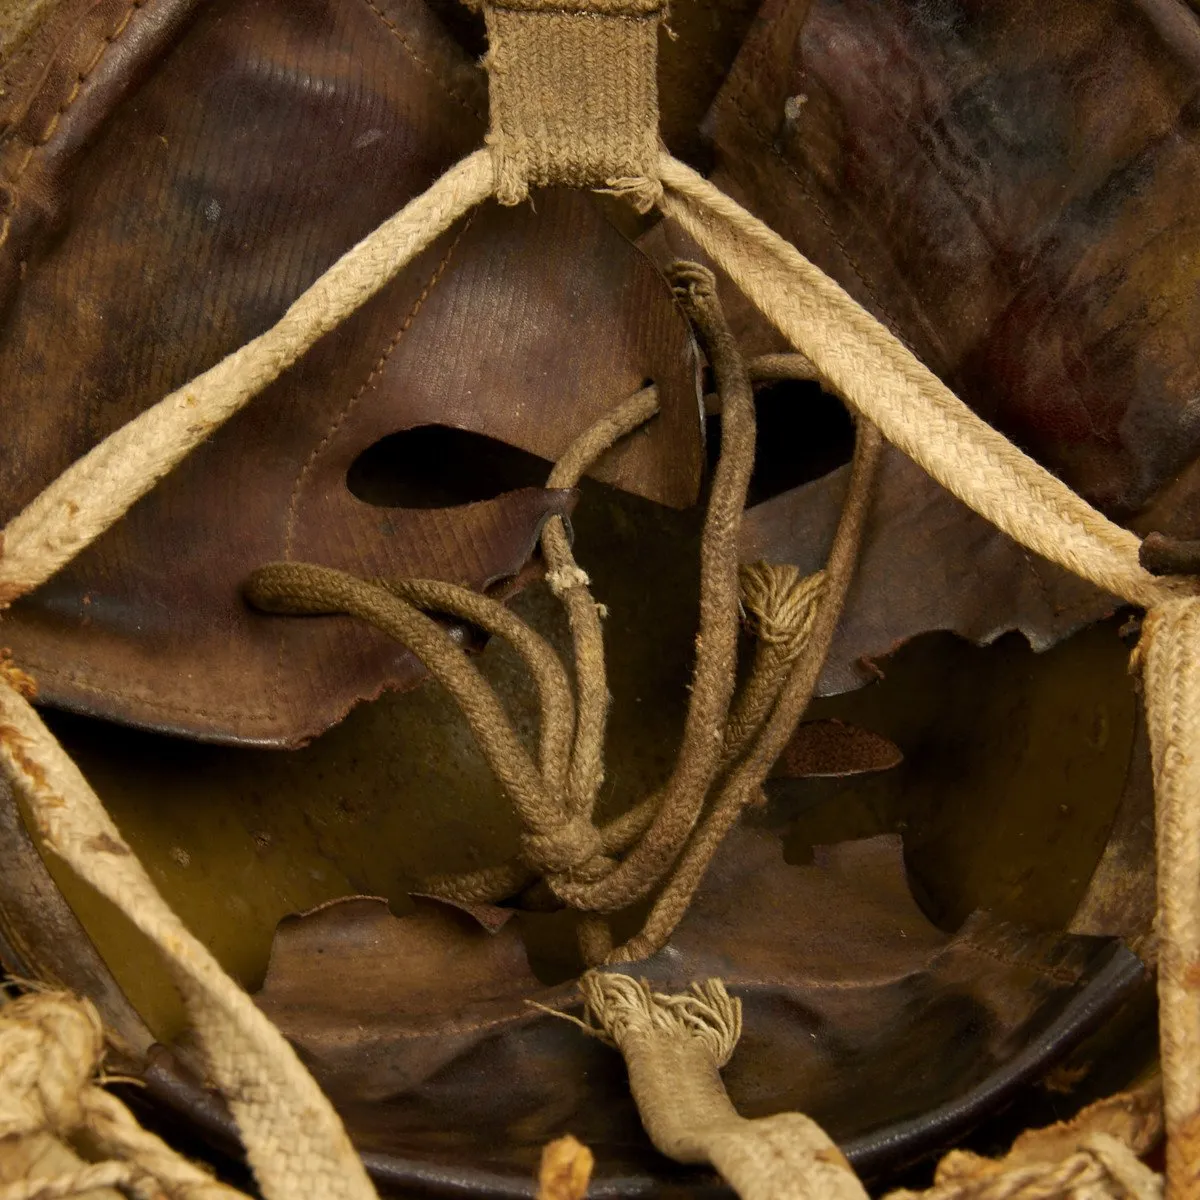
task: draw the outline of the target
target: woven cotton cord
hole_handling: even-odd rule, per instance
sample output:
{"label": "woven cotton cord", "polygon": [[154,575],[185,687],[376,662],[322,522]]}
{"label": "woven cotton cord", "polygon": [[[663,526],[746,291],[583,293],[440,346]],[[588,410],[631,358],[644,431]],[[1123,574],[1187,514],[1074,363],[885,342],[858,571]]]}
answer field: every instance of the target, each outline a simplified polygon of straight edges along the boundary
{"label": "woven cotton cord", "polygon": [[[1196,1024],[1197,863],[1200,841],[1191,676],[1186,674],[1196,610],[1195,583],[1152,577],[1138,565],[1136,537],[1106,519],[968,410],[884,328],[797,251],[684,165],[663,154],[636,189],[643,198],[661,193],[662,209],[683,226],[794,345],[811,359],[822,382],[958,497],[1023,545],[1133,603],[1151,609],[1144,675],[1158,780],[1160,909],[1164,960],[1180,964],[1160,981],[1171,1188],[1183,1195],[1198,1191],[1200,1042]],[[22,793],[48,847],[130,914],[163,949],[182,985],[217,1082],[232,1100],[260,1185],[268,1198],[373,1194],[337,1118],[283,1040],[174,917],[108,820],[99,802],[41,722],[16,691],[0,687],[0,759]],[[0,553],[0,604],[7,604],[41,584],[105,531],[183,457],[397,273],[416,253],[494,190],[496,171],[489,151],[471,155],[343,258],[297,300],[277,325],[107,438],[7,524]],[[573,776],[579,796],[590,786],[589,766],[582,759]],[[116,854],[96,850],[107,838],[122,849]]]}

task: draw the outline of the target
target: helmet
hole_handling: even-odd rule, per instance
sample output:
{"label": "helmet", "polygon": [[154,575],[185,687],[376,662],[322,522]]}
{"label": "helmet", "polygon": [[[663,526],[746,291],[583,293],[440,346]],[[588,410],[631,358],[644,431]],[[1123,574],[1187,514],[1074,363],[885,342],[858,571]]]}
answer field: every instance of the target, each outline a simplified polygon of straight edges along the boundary
{"label": "helmet", "polygon": [[[593,1021],[575,982],[589,962],[613,955],[663,993],[715,975],[740,999],[743,1034],[724,1081],[748,1117],[800,1108],[821,1122],[864,1178],[886,1181],[971,1134],[991,1148],[1009,1103],[1031,1121],[1126,1086],[1152,1062],[1153,791],[1144,718],[1126,673],[1131,631],[1121,597],[1029,552],[841,409],[839,377],[799,355],[747,304],[699,227],[627,210],[640,185],[613,179],[608,197],[546,187],[516,207],[489,201],[449,226],[56,575],[5,612],[0,637],[160,892],[289,1041],[335,1107],[378,1186],[403,1193],[525,1195],[543,1143],[569,1130],[595,1150],[598,1194],[719,1193],[709,1169],[669,1162],[647,1141],[618,1056],[559,1017]],[[1019,0],[988,6],[769,0],[758,14],[682,6],[660,60],[663,137],[842,286],[972,407],[1115,521],[1189,538],[1194,288],[1184,267],[1191,34],[1149,5],[1100,17],[1082,0],[1057,6],[1053,26]],[[10,518],[100,440],[277,322],[329,266],[481,141],[487,100],[474,17],[412,0],[151,0],[131,6],[60,0],[6,33],[3,359],[13,433],[0,460]],[[153,946],[56,859],[9,787],[0,792],[0,957],[11,974],[61,983],[92,998],[158,1114],[201,1133],[218,1161],[239,1139]],[[511,810],[524,756],[549,780],[549,729],[586,723],[594,619],[607,659],[590,710],[607,733],[602,762],[563,761],[560,790],[595,805],[597,825],[540,821],[536,788]],[[655,868],[621,890],[657,826],[637,802],[675,787],[708,707],[718,715],[699,808]],[[723,826],[721,799],[773,719],[783,730],[777,751]],[[741,697],[714,665],[741,603]],[[792,712],[782,678],[813,661]],[[769,674],[776,688],[757,710],[748,698]]]}

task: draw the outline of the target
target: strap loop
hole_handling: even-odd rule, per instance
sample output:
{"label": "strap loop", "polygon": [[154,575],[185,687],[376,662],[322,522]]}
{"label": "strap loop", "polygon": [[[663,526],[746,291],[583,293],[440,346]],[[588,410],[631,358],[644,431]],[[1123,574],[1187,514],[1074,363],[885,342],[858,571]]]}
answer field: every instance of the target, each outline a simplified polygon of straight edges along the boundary
{"label": "strap loop", "polygon": [[510,206],[526,199],[530,187],[559,185],[606,190],[628,196],[640,211],[650,211],[662,193],[655,172],[658,153],[657,30],[666,10],[664,0],[503,0],[481,4],[487,24],[490,126],[487,140],[495,161],[497,199]]}

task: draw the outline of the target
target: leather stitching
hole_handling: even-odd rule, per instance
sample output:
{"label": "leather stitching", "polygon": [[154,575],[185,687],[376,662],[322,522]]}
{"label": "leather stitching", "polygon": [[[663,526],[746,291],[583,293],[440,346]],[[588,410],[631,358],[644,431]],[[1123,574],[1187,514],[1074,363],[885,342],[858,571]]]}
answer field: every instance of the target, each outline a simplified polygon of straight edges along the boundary
{"label": "leather stitching", "polygon": [[299,500],[302,489],[316,463],[367,390],[375,382],[403,337],[408,331],[433,290],[441,280],[461,240],[473,223],[473,213],[458,232],[401,324],[378,358],[366,378],[332,422],[322,440],[313,450],[298,476],[290,497],[285,540],[284,555],[289,561],[292,553]]}
{"label": "leather stitching", "polygon": [[[374,384],[397,347],[410,328],[434,289],[442,279],[460,242],[472,225],[476,216],[473,212],[458,231],[401,324],[379,356],[365,379],[330,425],[323,439],[313,450],[297,477],[289,502],[283,556],[287,562],[292,559],[300,498],[305,484],[317,462],[367,390]],[[271,710],[248,715],[248,720],[265,714],[275,718],[283,697],[283,662],[286,643],[281,629],[278,646],[274,684],[271,690],[272,700]]]}
{"label": "leather stitching", "polygon": [[397,22],[384,13],[374,0],[363,0],[363,2],[400,43],[416,66],[425,74],[449,97],[481,121],[485,119],[483,113],[449,84],[443,74],[439,72],[416,51]]}
{"label": "leather stitching", "polygon": [[[277,720],[277,709],[282,687],[282,661],[285,642],[281,634],[276,668],[275,705],[248,712],[239,707],[216,709],[162,701],[124,689],[118,690],[98,685],[72,673],[31,663],[30,671],[90,693],[125,700],[135,699],[151,711],[201,717],[240,717],[245,721]],[[289,506],[285,556],[290,558],[300,491],[315,462],[362,395],[374,381],[445,271],[459,241],[472,221],[468,219],[418,298],[412,309],[366,379],[334,422],[325,437],[310,457],[296,483]],[[36,142],[30,146],[12,180],[14,194],[37,149],[48,141],[111,45],[122,35],[136,13],[149,0],[132,0],[116,28],[105,37]],[[415,51],[392,21],[370,0],[364,0],[403,45],[415,63],[438,82],[449,95],[482,119],[481,115],[450,89]],[[0,227],[0,248],[4,245],[11,231],[13,213],[11,208]]]}
{"label": "leather stitching", "polygon": [[51,666],[42,666],[31,660],[24,660],[28,671],[36,678],[53,680],[74,687],[81,691],[124,701],[135,700],[149,710],[157,713],[219,718],[226,717],[239,717],[248,721],[276,718],[274,713],[265,707],[249,713],[243,707],[211,708],[181,704],[176,702],[159,700],[151,694],[134,689],[114,689],[90,682],[87,677]]}
{"label": "leather stitching", "polygon": [[[755,54],[746,54],[747,61],[741,73],[741,86],[735,91],[729,90],[728,102],[736,112],[746,130],[792,175],[848,266],[862,285],[877,312],[881,314],[892,332],[907,345],[897,323],[878,295],[872,282],[867,277],[836,231],[824,209],[813,194],[807,183],[778,147],[773,139],[751,114],[745,104],[754,80],[765,76],[767,54],[772,45],[767,29],[760,34]],[[738,67],[742,63],[739,54]]]}
{"label": "leather stitching", "polygon": [[[137,12],[149,0],[131,0],[116,28],[102,39],[91,59],[84,69],[78,73],[74,84],[38,138],[30,144],[11,181],[10,188],[12,200],[0,226],[0,249],[4,246],[10,236],[19,193],[18,186],[30,165],[37,150],[49,142],[64,117],[79,96],[89,78],[101,62],[110,46],[121,37]],[[37,97],[36,92],[30,103]]]}
{"label": "leather stitching", "polygon": [[[282,662],[285,643],[281,633],[276,665],[275,704],[248,711],[240,707],[212,708],[159,700],[148,694],[102,686],[72,672],[31,663],[29,669],[38,675],[67,684],[82,691],[119,700],[135,700],[152,712],[207,718],[239,717],[246,721],[278,720],[277,710],[282,688]],[[0,249],[6,244],[11,232],[18,194],[18,185],[29,167],[37,150],[48,142],[113,43],[121,37],[136,14],[150,0],[131,0],[117,26],[102,40],[85,68],[79,72],[72,87],[39,136],[28,148],[11,180],[10,188],[13,200],[0,226]],[[444,272],[457,245],[473,218],[469,219],[452,244],[410,312],[368,377],[336,420],[303,469],[293,491],[289,507],[285,556],[290,558],[299,494],[307,474],[358,400],[375,379]],[[400,42],[414,63],[437,83],[453,99],[482,120],[482,114],[452,89],[414,49],[397,25],[371,0],[363,0]]]}
{"label": "leather stitching", "polygon": [[826,212],[800,173],[755,119],[741,104],[738,99],[731,98],[731,102],[742,121],[743,126],[785,169],[796,181],[805,199],[809,202],[838,251],[863,288],[877,312],[883,317],[891,332],[905,344],[909,345],[893,316],[878,294],[874,285],[862,269],[836,230]]}

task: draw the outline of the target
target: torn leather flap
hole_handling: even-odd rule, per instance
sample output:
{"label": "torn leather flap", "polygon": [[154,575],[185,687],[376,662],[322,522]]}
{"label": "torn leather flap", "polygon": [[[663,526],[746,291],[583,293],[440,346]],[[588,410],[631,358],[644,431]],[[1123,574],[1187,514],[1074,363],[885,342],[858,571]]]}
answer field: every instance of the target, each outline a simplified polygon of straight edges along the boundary
{"label": "torn leather flap", "polygon": [[[1200,295],[1195,286],[1194,256],[1200,244],[1200,136],[1196,98],[1200,69],[1200,19],[1178,0],[1064,0],[1049,7],[1029,0],[915,4],[896,0],[767,0],[709,116],[719,164],[712,180],[794,244],[896,333],[960,397],[1101,509],[1123,520],[1138,514],[1200,451],[1194,400],[1200,388]],[[1173,522],[1162,516],[1169,533],[1195,536]]]}
{"label": "torn leather flap", "polygon": [[[1043,651],[1087,625],[1114,613],[1120,602],[1062,568],[1024,549],[941,487],[899,451],[887,446],[883,452],[856,570],[819,686],[820,694],[844,693],[875,677],[864,661],[885,656],[913,637],[930,630],[949,630],[984,646],[1011,630],[1020,630],[1035,650]],[[745,512],[741,528],[739,555],[743,562],[766,561],[795,564],[806,574],[823,568],[846,495],[849,467],[843,467],[815,481],[767,500]]]}
{"label": "torn leather flap", "polygon": [[[351,619],[291,620],[249,612],[238,591],[248,572],[271,559],[311,560],[368,575],[435,576],[483,589],[519,573],[548,515],[567,513],[571,497],[540,490],[554,460],[595,420],[651,380],[658,385],[662,414],[605,459],[596,474],[613,484],[679,507],[696,499],[703,454],[695,343],[665,280],[584,195],[545,193],[517,211],[486,204],[441,239],[218,432],[69,567],[4,617],[4,639],[53,705],[205,739],[294,746],[331,726],[358,700],[421,677],[413,656]],[[0,455],[1,521],[9,517],[104,436],[277,321],[294,298],[342,254],[482,140],[486,99],[483,76],[418,0],[147,0],[143,5],[64,5],[53,38],[40,39],[43,72],[19,74],[24,106],[0,132],[0,179],[13,205],[0,260],[12,259],[0,349],[9,433]],[[457,472],[453,437],[433,475],[465,486],[473,503],[416,494],[402,505],[366,503],[346,482],[362,453],[392,435],[431,424],[481,435],[534,454],[533,475],[480,494],[468,462]]]}
{"label": "torn leather flap", "polygon": [[[736,1106],[748,1117],[801,1109],[829,1129],[862,1168],[875,1174],[943,1146],[1039,1075],[1115,1007],[1144,974],[1140,961],[1109,939],[1024,934],[977,913],[953,936],[928,923],[908,891],[898,838],[882,837],[820,850],[811,867],[787,865],[775,834],[744,828],[731,835],[670,946],[632,970],[668,993],[717,975],[744,1004],[744,1034],[724,1077]],[[568,1129],[596,1151],[598,1184],[699,1183],[704,1177],[656,1156],[641,1131],[618,1055],[526,1001],[579,1013],[574,986],[540,987],[527,966],[519,915],[491,934],[468,914],[426,901],[414,915],[396,919],[380,900],[353,898],[281,923],[259,1003],[291,1040],[338,1106],[379,1177],[397,1183],[435,1177],[520,1196],[544,1142]]]}

